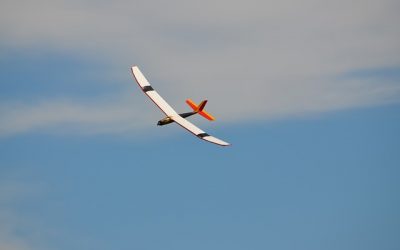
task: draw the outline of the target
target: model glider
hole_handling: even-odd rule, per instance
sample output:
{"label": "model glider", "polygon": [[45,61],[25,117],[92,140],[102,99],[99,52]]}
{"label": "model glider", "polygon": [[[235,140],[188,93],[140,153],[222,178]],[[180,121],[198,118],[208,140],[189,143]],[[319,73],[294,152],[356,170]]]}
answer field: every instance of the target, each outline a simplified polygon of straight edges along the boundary
{"label": "model glider", "polygon": [[218,145],[225,146],[231,145],[230,144],[215,137],[211,136],[187,120],[185,118],[195,114],[199,114],[205,118],[211,121],[215,120],[215,118],[204,110],[207,100],[202,101],[198,106],[191,100],[187,98],[186,102],[194,111],[190,112],[178,114],[159,94],[155,91],[136,65],[131,68],[134,78],[144,93],[165,113],[166,117],[158,121],[157,125],[162,126],[170,123],[175,122],[199,138]]}

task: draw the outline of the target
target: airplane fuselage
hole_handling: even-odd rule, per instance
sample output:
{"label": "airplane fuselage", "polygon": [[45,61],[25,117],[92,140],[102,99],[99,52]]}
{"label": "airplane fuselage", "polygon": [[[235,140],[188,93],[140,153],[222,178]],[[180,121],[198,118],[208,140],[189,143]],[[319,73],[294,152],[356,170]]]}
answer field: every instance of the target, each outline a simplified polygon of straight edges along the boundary
{"label": "airplane fuselage", "polygon": [[[166,125],[171,123],[175,121],[170,117],[168,116],[162,119],[157,122],[157,125],[160,126]],[[188,117],[197,113],[198,112],[186,112],[188,113],[183,113],[179,114],[180,116],[184,118]]]}

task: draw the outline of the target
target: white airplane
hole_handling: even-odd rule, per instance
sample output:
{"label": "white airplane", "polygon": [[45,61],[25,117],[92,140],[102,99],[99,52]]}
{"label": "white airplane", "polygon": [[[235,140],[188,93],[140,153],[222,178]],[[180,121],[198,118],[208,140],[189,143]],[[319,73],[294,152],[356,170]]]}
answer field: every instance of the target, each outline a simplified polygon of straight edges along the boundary
{"label": "white airplane", "polygon": [[187,104],[194,110],[191,112],[183,113],[179,114],[156,92],[151,86],[147,80],[136,65],[131,68],[134,77],[136,81],[144,93],[166,114],[166,117],[158,121],[157,125],[162,126],[170,123],[175,122],[199,138],[218,145],[225,146],[231,145],[230,144],[215,137],[211,136],[184,118],[195,114],[199,114],[209,120],[214,120],[216,119],[204,110],[207,100],[202,101],[198,106],[192,100],[188,99],[186,100]]}

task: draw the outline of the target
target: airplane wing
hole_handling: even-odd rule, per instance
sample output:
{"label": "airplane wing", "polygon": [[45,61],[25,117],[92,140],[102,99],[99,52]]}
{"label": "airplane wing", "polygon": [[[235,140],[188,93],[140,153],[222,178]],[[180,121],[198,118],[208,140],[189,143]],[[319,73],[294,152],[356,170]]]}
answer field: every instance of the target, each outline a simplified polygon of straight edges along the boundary
{"label": "airplane wing", "polygon": [[137,66],[133,66],[131,69],[134,77],[136,81],[143,91],[159,108],[168,116],[181,126],[199,138],[218,145],[225,146],[231,145],[230,144],[212,136],[211,136],[190,122],[179,115],[160,95],[152,88],[150,84],[141,72]]}
{"label": "airplane wing", "polygon": [[190,132],[195,135],[199,138],[221,146],[226,146],[230,145],[230,144],[226,142],[212,136],[211,136],[187,120],[182,117],[178,114],[176,115],[171,116],[172,119],[181,126],[186,129]]}
{"label": "airplane wing", "polygon": [[141,88],[144,93],[168,116],[177,115],[177,112],[159,95],[151,86],[147,80],[141,72],[137,66],[133,66],[131,69],[134,77],[136,81]]}

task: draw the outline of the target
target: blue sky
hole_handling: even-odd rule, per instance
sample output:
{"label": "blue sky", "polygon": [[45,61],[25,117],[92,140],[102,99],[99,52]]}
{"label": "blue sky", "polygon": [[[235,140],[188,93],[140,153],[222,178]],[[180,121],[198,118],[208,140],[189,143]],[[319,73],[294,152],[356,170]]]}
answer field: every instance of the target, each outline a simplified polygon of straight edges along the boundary
{"label": "blue sky", "polygon": [[[6,1],[0,4],[0,214],[0,249],[19,250],[56,249],[386,249],[399,249],[400,215],[399,183],[400,169],[400,76],[398,4],[392,1],[369,1],[361,5],[340,1],[327,5],[309,0],[301,2],[252,1],[248,4],[222,1],[184,2],[173,0],[167,5],[154,1],[146,2],[118,1],[112,4],[89,1],[41,1],[34,4],[27,1]],[[207,110],[218,118],[213,124],[199,117],[189,118],[209,133],[232,143],[231,147],[219,147],[199,140],[174,124],[162,128],[154,125],[163,115],[143,94],[132,79],[129,66],[137,64],[156,89],[179,111],[188,110],[184,100],[189,97],[197,101],[208,97]]]}
{"label": "blue sky", "polygon": [[267,248],[282,249],[396,249],[400,243],[398,238],[400,202],[398,197],[399,183],[399,140],[397,131],[400,124],[399,105],[335,113],[316,118],[226,127],[215,131],[219,136],[230,139],[234,144],[231,148],[220,148],[200,141],[185,133],[167,139],[150,140],[109,136],[58,136],[35,134],[2,139],[1,150],[1,179],[3,191],[2,211],[13,215],[2,219],[12,224],[7,236],[13,241],[28,244],[27,249],[85,249],[90,248],[107,249],[111,248],[128,249],[203,249],[263,249]]}

